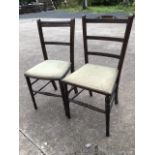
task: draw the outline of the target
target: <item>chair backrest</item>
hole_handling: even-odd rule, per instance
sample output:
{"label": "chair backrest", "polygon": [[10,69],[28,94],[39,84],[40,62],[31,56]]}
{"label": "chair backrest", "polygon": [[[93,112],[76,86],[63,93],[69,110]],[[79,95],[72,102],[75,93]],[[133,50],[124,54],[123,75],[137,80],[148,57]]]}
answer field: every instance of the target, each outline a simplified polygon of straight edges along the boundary
{"label": "chair backrest", "polygon": [[[47,60],[48,58],[46,47],[46,45],[56,45],[69,46],[70,48],[70,56],[71,68],[71,72],[75,71],[74,70],[74,41],[75,25],[75,19],[68,20],[64,21],[41,21],[40,19],[36,21],[38,22],[37,23],[39,35],[41,46],[43,54],[44,60]],[[53,41],[46,41],[44,40],[43,29],[45,27],[69,27],[70,29],[70,40],[69,42]]]}
{"label": "chair backrest", "polygon": [[[84,49],[85,59],[85,63],[89,63],[88,62],[89,55],[93,55],[109,57],[114,58],[119,60],[118,63],[118,69],[119,73],[118,74],[118,78],[119,78],[121,71],[125,55],[128,42],[132,25],[134,17],[134,15],[130,16],[129,15],[126,19],[122,19],[118,18],[115,16],[100,16],[96,18],[86,18],[86,16],[84,16],[82,17],[83,31]],[[103,23],[120,24],[126,24],[125,33],[124,32],[124,37],[120,38],[116,37],[103,36],[87,35],[87,24],[97,24],[99,23]],[[122,44],[122,45],[121,49],[120,54],[116,55],[118,54],[105,53],[90,51],[88,51],[88,40],[99,40],[110,41],[121,42]]]}

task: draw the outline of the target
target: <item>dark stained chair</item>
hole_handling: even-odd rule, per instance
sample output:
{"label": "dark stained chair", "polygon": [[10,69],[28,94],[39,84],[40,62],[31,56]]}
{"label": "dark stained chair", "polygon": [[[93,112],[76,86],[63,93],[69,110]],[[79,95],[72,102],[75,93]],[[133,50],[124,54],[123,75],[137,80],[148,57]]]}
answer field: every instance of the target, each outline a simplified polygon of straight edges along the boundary
{"label": "dark stained chair", "polygon": [[[44,21],[38,20],[37,23],[40,41],[44,59],[44,61],[39,64],[38,64],[27,71],[25,72],[25,76],[30,93],[33,103],[35,109],[37,109],[38,108],[35,100],[35,96],[36,94],[40,94],[49,96],[60,97],[64,97],[63,89],[62,88],[61,79],[64,78],[69,71],[73,72],[74,70],[74,43],[75,23],[75,19],[70,19],[72,20],[60,21]],[[70,33],[69,38],[70,36],[70,41],[68,42],[48,41],[44,39],[43,29],[44,27],[48,28],[57,27],[69,27],[70,29]],[[47,55],[46,45],[57,45],[68,46],[70,51],[70,61],[54,60],[48,59],[48,53]],[[42,91],[48,84],[52,84],[55,90],[57,90],[57,86],[55,81],[58,81],[60,86],[61,92],[61,94],[56,94],[49,92]],[[34,90],[34,89],[32,86],[37,82],[40,80],[47,80],[48,82],[42,87],[38,90]],[[76,88],[72,88],[76,93],[77,89]]]}
{"label": "dark stained chair", "polygon": [[[109,129],[110,125],[110,114],[113,103],[115,100],[115,104],[118,104],[118,90],[121,72],[127,47],[127,46],[134,17],[135,16],[127,16],[129,17],[123,19],[112,16],[101,16],[97,18],[86,18],[86,16],[82,17],[83,29],[84,51],[85,61],[85,65],[80,68],[73,73],[67,76],[62,80],[65,91],[65,104],[67,111],[67,115],[69,119],[70,117],[70,112],[69,103],[72,102],[81,106],[83,106],[95,111],[103,113],[105,113],[106,125],[106,136],[110,135]],[[125,24],[125,32],[123,36],[119,38],[117,37],[87,35],[87,30],[88,24],[99,24],[97,23],[107,24],[105,23],[112,24]],[[99,40],[116,42],[120,42],[121,44],[121,49],[120,54],[116,54],[99,52],[89,51],[88,48],[88,40],[95,40],[95,41]],[[75,99],[83,90],[87,90],[91,92],[89,93],[95,92],[100,94],[105,95],[105,108],[104,110],[94,106],[82,102]],[[118,64],[116,68],[89,63],[89,55],[109,57],[114,59],[118,59]],[[72,97],[68,97],[70,92],[66,89],[68,85],[75,86],[82,89],[82,90]]]}

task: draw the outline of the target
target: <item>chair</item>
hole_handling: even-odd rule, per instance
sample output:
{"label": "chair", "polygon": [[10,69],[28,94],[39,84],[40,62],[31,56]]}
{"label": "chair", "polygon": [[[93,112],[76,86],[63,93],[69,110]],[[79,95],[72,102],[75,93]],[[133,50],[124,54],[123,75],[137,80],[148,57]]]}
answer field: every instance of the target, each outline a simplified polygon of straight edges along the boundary
{"label": "chair", "polygon": [[[67,111],[67,115],[69,119],[70,117],[70,112],[69,103],[71,102],[98,112],[105,113],[106,123],[106,136],[110,135],[109,129],[110,125],[110,114],[113,103],[115,100],[115,104],[118,104],[118,90],[121,72],[125,55],[129,37],[131,29],[134,16],[128,16],[128,18],[122,19],[116,18],[118,17],[104,16],[98,17],[94,19],[95,18],[86,18],[86,16],[82,17],[83,29],[84,50],[85,64],[85,65],[80,68],[73,73],[67,76],[62,80],[65,91],[65,104]],[[125,32],[123,38],[114,37],[102,36],[92,36],[87,34],[87,31],[88,23],[95,24],[100,23],[107,24],[105,23],[118,24],[116,23],[122,24],[126,24]],[[98,41],[96,40],[112,41],[121,42],[122,44],[120,54],[103,53],[99,52],[89,51],[87,41],[89,40],[93,40]],[[75,99],[83,90],[87,90],[91,92],[95,92],[100,94],[105,95],[105,108],[104,110],[100,108],[93,106]],[[89,55],[100,56],[110,57],[111,58],[118,59],[118,67],[114,68],[107,66],[98,65],[89,63],[88,58]],[[75,96],[71,97],[69,97],[69,93],[67,89],[68,85],[75,86],[82,89],[82,90],[78,92]]]}
{"label": "chair", "polygon": [[[35,110],[36,109],[38,109],[35,99],[35,95],[38,94],[57,97],[64,97],[64,94],[61,82],[61,79],[64,78],[69,71],[73,72],[74,70],[74,43],[75,19],[73,19],[65,21],[41,21],[40,18],[37,22],[38,29],[40,41],[44,59],[44,61],[25,72],[25,76],[30,93]],[[69,27],[70,29],[70,42],[50,41],[44,40],[43,29],[45,27]],[[70,48],[70,62],[68,62],[60,60],[49,60],[48,57],[46,47],[46,45],[58,45],[69,46]],[[48,92],[42,91],[48,84],[52,83],[53,86],[55,90],[57,90],[57,86],[55,82],[56,81],[58,81],[60,86],[61,91],[61,95]],[[34,90],[34,88],[32,87],[35,83],[39,81],[40,80],[48,80],[48,82],[42,87],[38,90]],[[77,91],[77,89],[75,88],[71,88],[74,89],[76,93]],[[32,83],[32,80],[31,79],[35,79]]]}

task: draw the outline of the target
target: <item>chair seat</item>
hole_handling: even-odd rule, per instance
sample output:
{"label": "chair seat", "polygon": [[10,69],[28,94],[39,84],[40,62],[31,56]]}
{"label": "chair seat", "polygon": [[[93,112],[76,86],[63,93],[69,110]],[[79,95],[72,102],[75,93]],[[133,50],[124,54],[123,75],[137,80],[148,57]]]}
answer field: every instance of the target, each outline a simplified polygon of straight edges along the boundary
{"label": "chair seat", "polygon": [[85,65],[73,73],[67,76],[63,79],[64,82],[75,85],[80,86],[86,88],[92,89],[97,91],[109,94],[113,93],[112,92],[112,90],[114,86],[114,84],[116,80],[118,72],[118,69],[114,68],[97,65],[91,64],[87,64]]}
{"label": "chair seat", "polygon": [[63,78],[63,76],[67,73],[69,69],[71,64],[69,62],[57,60],[46,60],[41,63],[37,65],[25,72],[25,75],[28,76],[36,78],[47,79],[59,79]]}

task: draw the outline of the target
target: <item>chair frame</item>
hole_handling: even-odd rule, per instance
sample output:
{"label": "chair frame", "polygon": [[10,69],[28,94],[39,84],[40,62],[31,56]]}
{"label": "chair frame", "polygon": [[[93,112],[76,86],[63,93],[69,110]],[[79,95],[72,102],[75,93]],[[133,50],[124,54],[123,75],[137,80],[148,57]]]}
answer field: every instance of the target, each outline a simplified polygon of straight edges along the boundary
{"label": "chair frame", "polygon": [[[88,56],[91,55],[109,57],[114,58],[119,60],[117,68],[118,70],[118,75],[115,82],[113,89],[111,94],[84,87],[67,82],[63,81],[63,85],[65,93],[65,104],[67,111],[67,117],[70,118],[70,110],[69,103],[71,102],[90,109],[101,113],[105,113],[106,127],[106,135],[107,137],[110,136],[110,130],[109,132],[110,126],[110,114],[113,104],[114,100],[116,105],[117,103],[118,105],[118,90],[120,78],[121,73],[125,55],[130,34],[134,17],[134,15],[132,16],[128,16],[128,18],[126,19],[121,19],[117,18],[114,16],[101,16],[97,18],[93,19],[94,18],[86,18],[86,16],[83,16],[82,19],[83,33],[84,49],[84,53],[85,63],[86,65],[89,61],[88,60]],[[118,23],[126,24],[126,30],[125,28],[124,38],[110,37],[93,36],[87,35],[87,23],[113,23],[120,24]],[[121,52],[120,55],[112,54],[108,53],[104,53],[98,52],[88,51],[88,47],[87,40],[100,40],[111,41],[122,42]],[[88,90],[92,95],[92,92],[98,93],[104,95],[105,95],[105,108],[104,110],[99,108],[80,101],[74,99],[84,90]],[[78,88],[79,88],[83,89],[76,94],[76,95],[71,98],[69,98],[70,91],[68,91],[68,85],[74,86]]]}
{"label": "chair frame", "polygon": [[[31,78],[33,79],[35,78],[25,75],[25,76],[30,93],[34,107],[37,111],[38,107],[36,103],[35,96],[36,94],[40,94],[49,96],[60,97],[64,98],[64,90],[62,84],[61,79],[64,78],[69,71],[74,72],[74,43],[75,25],[75,19],[73,19],[65,21],[41,21],[40,19],[38,20],[37,21],[38,30],[41,46],[44,60],[48,60],[48,56],[46,48],[46,45],[55,45],[70,46],[70,58],[71,66],[66,72],[64,76],[60,79],[49,79],[47,83],[42,87],[38,90],[34,90],[32,86],[37,82],[40,80],[46,80],[48,79],[37,78],[32,82],[31,83]],[[70,40],[69,42],[51,41],[46,41],[44,40],[43,29],[45,27],[70,27]],[[48,92],[44,92],[40,90],[43,90],[48,84],[52,83],[53,86],[55,90],[57,90],[57,86],[55,82],[56,81],[60,82],[59,83],[60,88],[61,92],[61,96],[60,94],[56,94]],[[74,90],[76,94],[77,93],[77,89],[74,87],[72,87],[71,90],[75,89]],[[64,107],[65,108],[66,108],[65,104]],[[63,100],[64,102],[64,99]],[[66,112],[66,109],[65,110]]]}

